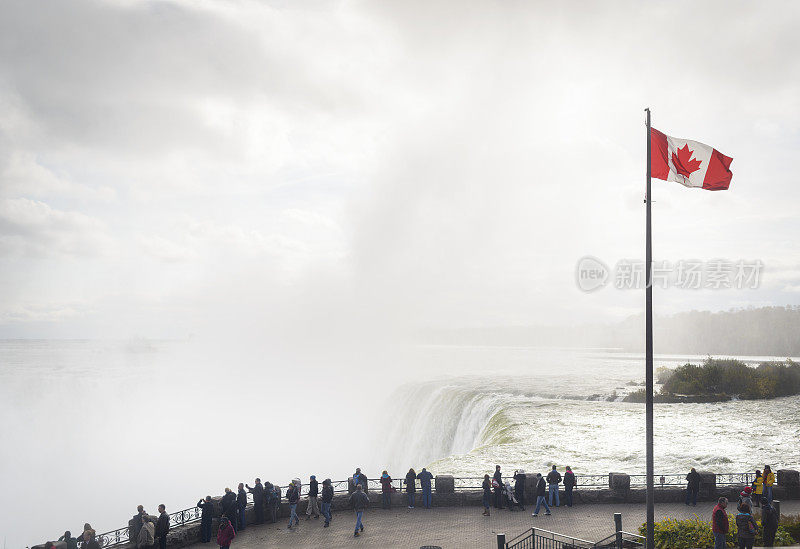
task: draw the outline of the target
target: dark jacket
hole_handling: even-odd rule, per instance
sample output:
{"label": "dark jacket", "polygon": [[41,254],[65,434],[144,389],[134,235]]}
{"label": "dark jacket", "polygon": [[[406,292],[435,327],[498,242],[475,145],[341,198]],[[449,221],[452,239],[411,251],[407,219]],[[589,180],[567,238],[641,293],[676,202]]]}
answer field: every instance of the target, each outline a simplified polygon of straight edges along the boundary
{"label": "dark jacket", "polygon": [[420,472],[417,477],[420,481],[420,485],[423,491],[431,491],[431,480],[433,479],[433,475],[429,471],[425,470]]}
{"label": "dark jacket", "polygon": [[308,497],[317,497],[319,493],[318,485],[318,481],[315,479],[311,479],[309,485]]}
{"label": "dark jacket", "polygon": [[270,482],[266,482],[263,487],[264,489],[264,498],[265,502],[269,503],[272,497],[272,491],[274,486]]}
{"label": "dark jacket", "polygon": [[252,488],[248,487],[248,491],[253,494],[253,498],[254,506],[259,507],[263,505],[264,501],[264,486],[259,482]]}
{"label": "dark jacket", "polygon": [[321,499],[323,503],[331,503],[334,495],[334,491],[331,485],[323,485]]}
{"label": "dark jacket", "polygon": [[762,526],[765,531],[772,532],[776,532],[778,528],[778,517],[774,507],[768,504],[763,507],[762,512]]}
{"label": "dark jacket", "polygon": [[240,510],[246,508],[247,504],[247,492],[243,489],[239,489],[236,501],[237,506]]}
{"label": "dark jacket", "polygon": [[491,480],[485,479],[484,480],[482,484],[482,485],[484,496],[485,497],[490,498],[491,496],[491,491],[492,487]]}
{"label": "dark jacket", "polygon": [[362,491],[356,491],[351,494],[349,500],[351,505],[355,511],[363,511],[369,504],[369,499],[367,495]]}
{"label": "dark jacket", "polygon": [[526,475],[523,473],[517,473],[513,477],[515,481],[514,492],[518,497],[524,493],[526,479]]}
{"label": "dark jacket", "polygon": [[566,488],[570,488],[576,486],[576,479],[574,473],[571,471],[566,471],[563,478],[563,483]]}
{"label": "dark jacket", "polygon": [[547,488],[545,480],[543,477],[540,477],[536,487],[536,496],[539,497],[545,497],[547,492]]}
{"label": "dark jacket", "polygon": [[384,477],[382,476],[380,480],[382,488],[382,492],[387,493],[391,493],[392,489],[392,481],[391,476],[386,475],[388,476]]}
{"label": "dark jacket", "polygon": [[294,486],[291,486],[286,493],[286,498],[290,504],[297,504],[300,498],[298,489]]}
{"label": "dark jacket", "polygon": [[236,505],[236,495],[232,492],[226,492],[220,501],[221,508],[223,513],[230,517],[234,516],[230,513],[234,513]]}
{"label": "dark jacket", "polygon": [[555,470],[551,470],[549,474],[548,472],[547,479],[547,483],[550,484],[556,484],[556,485],[560,483],[562,479],[560,473],[559,473]]}
{"label": "dark jacket", "polygon": [[405,478],[406,489],[407,493],[416,493],[416,475],[411,472],[408,472]]}
{"label": "dark jacket", "polygon": [[742,539],[754,539],[758,528],[756,523],[752,516],[748,513],[740,513],[736,515],[737,536]]}
{"label": "dark jacket", "polygon": [[169,530],[170,524],[169,516],[166,512],[162,512],[159,516],[156,524],[155,531],[155,536],[158,537],[166,536]]}
{"label": "dark jacket", "polygon": [[[70,539],[65,539],[65,536],[58,537],[58,541],[63,541],[67,544],[67,549],[77,549],[78,545],[78,540],[73,537],[68,538]],[[137,514],[139,518],[140,524],[141,529],[141,516]]]}
{"label": "dark jacket", "polygon": [[699,489],[700,481],[701,483],[701,478],[700,474],[695,471],[687,474],[686,479],[688,483],[688,488],[695,490]]}
{"label": "dark jacket", "polygon": [[493,476],[493,480],[495,480],[499,483],[497,484],[503,485],[502,476],[501,471],[497,470],[496,470]]}
{"label": "dark jacket", "polygon": [[727,512],[718,503],[714,508],[712,514],[712,532],[727,534],[729,529],[729,522]]}
{"label": "dark jacket", "polygon": [[203,522],[207,522],[211,521],[214,515],[214,506],[213,502],[207,502],[202,499],[198,502],[197,507],[201,508],[201,519]]}

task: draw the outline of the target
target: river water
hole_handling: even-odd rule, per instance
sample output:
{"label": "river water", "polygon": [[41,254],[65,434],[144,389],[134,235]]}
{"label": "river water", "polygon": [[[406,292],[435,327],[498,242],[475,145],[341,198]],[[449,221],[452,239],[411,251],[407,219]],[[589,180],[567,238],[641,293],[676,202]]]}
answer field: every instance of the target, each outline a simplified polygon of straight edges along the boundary
{"label": "river water", "polygon": [[[411,466],[462,476],[481,476],[501,463],[505,470],[545,471],[550,464],[569,465],[578,473],[644,472],[644,406],[620,402],[626,392],[639,389],[644,376],[642,356],[606,350],[422,346],[305,349],[301,354],[218,342],[100,341],[0,341],[0,479],[7,492],[0,500],[0,532],[6,547],[21,547],[60,536],[66,528],[75,532],[88,520],[99,533],[125,525],[139,503],[152,513],[160,502],[171,512],[192,506],[199,498],[259,477],[284,484],[294,476],[342,479],[360,465],[372,478],[385,468],[398,478]],[[694,466],[720,472],[740,472],[769,463],[775,468],[800,465],[800,396],[767,401],[708,404],[661,404],[656,406],[656,473],[681,473]],[[704,357],[656,356],[656,366],[674,366]],[[751,362],[776,357],[740,357]]]}

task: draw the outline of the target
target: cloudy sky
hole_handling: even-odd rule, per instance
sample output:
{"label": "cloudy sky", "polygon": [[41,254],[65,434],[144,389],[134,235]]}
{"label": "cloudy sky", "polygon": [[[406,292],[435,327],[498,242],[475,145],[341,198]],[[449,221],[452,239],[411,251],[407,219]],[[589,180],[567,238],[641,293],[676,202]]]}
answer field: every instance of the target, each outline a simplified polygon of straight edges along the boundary
{"label": "cloudy sky", "polygon": [[800,303],[800,271],[797,150],[800,143],[800,6],[795,2],[453,2],[49,1],[5,0],[0,7],[0,337],[185,337],[189,334],[314,332],[371,328],[386,334],[421,328],[612,322],[642,311],[644,293],[607,288],[587,295],[575,286],[575,265],[588,254],[609,263],[643,257],[644,107],[652,107],[654,126],[670,135],[703,141],[734,158],[731,190],[715,193],[654,181],[654,244],[656,260],[760,259],[765,266],[759,289],[717,291],[657,290],[656,313]]}

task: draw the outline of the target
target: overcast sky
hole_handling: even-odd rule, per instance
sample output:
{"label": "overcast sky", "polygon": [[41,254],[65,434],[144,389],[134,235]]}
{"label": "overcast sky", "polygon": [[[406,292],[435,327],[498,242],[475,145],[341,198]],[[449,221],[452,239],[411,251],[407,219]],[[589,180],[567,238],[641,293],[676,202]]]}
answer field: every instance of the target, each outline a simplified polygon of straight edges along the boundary
{"label": "overcast sky", "polygon": [[731,190],[714,193],[654,180],[654,247],[656,260],[760,259],[765,266],[759,290],[656,290],[656,313],[800,303],[798,146],[800,142],[800,6],[795,2],[447,2],[51,1],[5,0],[0,8],[0,337],[185,337],[190,334],[285,332],[331,333],[344,328],[392,334],[419,328],[617,321],[643,310],[643,293],[607,288],[587,295],[575,286],[575,265],[587,254],[612,264],[644,256],[645,107],[652,107],[654,127],[670,135],[704,142],[733,157]]}

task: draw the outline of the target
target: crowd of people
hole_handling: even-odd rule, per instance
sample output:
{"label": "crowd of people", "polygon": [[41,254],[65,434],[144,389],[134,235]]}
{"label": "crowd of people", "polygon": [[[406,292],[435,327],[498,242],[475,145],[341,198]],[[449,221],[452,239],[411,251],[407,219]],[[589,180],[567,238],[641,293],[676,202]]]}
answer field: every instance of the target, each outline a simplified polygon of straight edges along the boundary
{"label": "crowd of people", "polygon": [[[759,526],[752,513],[754,507],[761,507],[761,527],[763,531],[763,547],[773,547],[778,527],[779,518],[776,509],[772,506],[773,500],[773,486],[775,482],[775,476],[769,465],[765,465],[763,472],[756,469],[754,481],[743,489],[738,497],[735,519],[737,530],[737,541],[740,549],[752,549],[759,530]],[[714,549],[724,549],[726,545],[726,538],[730,529],[729,519],[727,509],[729,501],[726,497],[720,497],[712,512],[712,530],[714,537]],[[696,505],[696,499],[701,477],[693,468],[687,476],[687,493],[686,504],[690,505],[690,493],[692,505]]]}
{"label": "crowd of people", "polygon": [[[267,519],[274,524],[279,520],[281,502],[285,498],[289,507],[288,529],[292,529],[301,523],[297,510],[303,485],[299,478],[292,479],[284,495],[279,485],[256,478],[253,486],[239,482],[236,492],[226,487],[219,503],[221,514],[215,542],[223,549],[228,549],[237,534],[247,527],[248,494],[252,495],[254,522],[261,525]],[[490,516],[490,508],[525,511],[528,499],[536,504],[532,514],[536,518],[543,507],[546,515],[551,515],[551,509],[561,505],[560,490],[563,485],[564,505],[573,507],[573,491],[577,485],[577,478],[570,466],[565,466],[563,477],[554,464],[546,476],[536,472],[531,494],[526,493],[528,476],[523,469],[515,470],[512,476],[504,478],[500,465],[496,465],[493,476],[485,475],[482,483],[484,516]],[[756,470],[754,481],[742,491],[737,506],[736,524],[741,548],[751,548],[757,526],[751,514],[753,508],[761,505],[765,546],[771,546],[777,530],[777,514],[772,506],[772,488],[775,483],[775,475],[767,464],[763,472]],[[165,549],[171,521],[162,503],[156,515],[148,514],[140,504],[130,524],[130,539],[138,549]],[[315,475],[310,475],[307,491],[306,520],[324,518],[323,527],[328,528],[332,520],[331,507],[334,491],[331,479],[327,477],[320,485]],[[417,484],[420,488],[422,506],[427,509],[432,506],[432,482],[434,477],[425,467],[418,473],[411,467],[400,485],[407,495],[409,509],[415,509]],[[348,500],[355,513],[354,537],[359,537],[364,531],[364,513],[369,505],[369,488],[367,476],[357,467],[352,477],[352,492]],[[720,498],[712,513],[712,528],[715,538],[715,549],[725,547],[724,539],[729,529],[726,498]],[[201,517],[200,542],[207,543],[213,539],[212,524],[216,514],[216,506],[210,494],[197,502]],[[68,531],[57,540],[65,542],[67,549],[101,549],[94,530],[87,522],[77,539]],[[398,491],[391,476],[384,470],[379,478],[382,508],[389,509],[392,505],[391,494]],[[687,475],[686,505],[696,506],[702,476],[693,467]]]}

